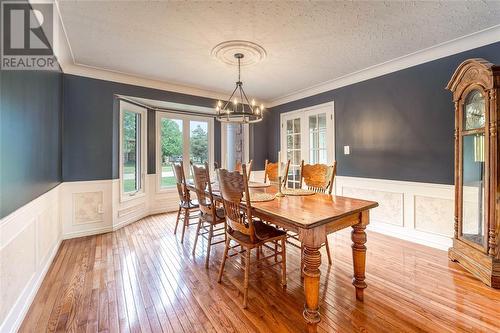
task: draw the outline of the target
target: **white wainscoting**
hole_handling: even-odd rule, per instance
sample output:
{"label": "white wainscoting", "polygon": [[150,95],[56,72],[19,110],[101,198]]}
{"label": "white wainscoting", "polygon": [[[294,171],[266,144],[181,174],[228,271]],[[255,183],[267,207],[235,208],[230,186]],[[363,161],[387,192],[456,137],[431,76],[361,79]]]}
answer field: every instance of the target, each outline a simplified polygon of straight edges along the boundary
{"label": "white wainscoting", "polygon": [[337,176],[335,182],[335,194],[344,196],[371,200],[379,202],[379,206],[371,211],[369,229],[410,241],[444,250],[448,249],[452,243],[454,220],[454,186],[437,184],[352,177]]}
{"label": "white wainscoting", "polygon": [[62,237],[62,228],[59,199],[62,183],[44,194],[7,216],[0,220],[0,332],[15,332],[19,327],[59,247]]}

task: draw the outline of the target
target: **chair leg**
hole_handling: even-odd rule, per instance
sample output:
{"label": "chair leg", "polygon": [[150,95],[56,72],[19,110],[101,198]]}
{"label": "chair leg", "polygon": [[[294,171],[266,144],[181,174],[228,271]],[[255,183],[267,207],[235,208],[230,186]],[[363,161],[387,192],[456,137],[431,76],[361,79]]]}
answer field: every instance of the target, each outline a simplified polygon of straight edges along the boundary
{"label": "chair leg", "polygon": [[243,308],[245,309],[247,308],[248,288],[249,281],[250,261],[250,256],[251,252],[250,248],[246,248],[245,259],[245,270],[244,285],[244,289]]}
{"label": "chair leg", "polygon": [[286,249],[285,245],[286,241],[286,238],[283,238],[281,242],[282,250],[281,248],[282,270],[282,285],[284,288],[287,284],[286,277]]}
{"label": "chair leg", "polygon": [[208,268],[209,266],[209,261],[210,255],[211,245],[213,234],[213,224],[210,224],[210,227],[208,237],[208,241],[206,257],[205,267]]}
{"label": "chair leg", "polygon": [[228,253],[230,242],[230,238],[226,236],[226,239],[224,253],[220,268],[218,278],[218,283],[221,283],[222,276],[224,268]]}
{"label": "chair leg", "polygon": [[188,227],[190,214],[189,209],[185,209],[184,218],[184,222],[181,237],[181,243],[183,243],[185,231],[187,227]]}
{"label": "chair leg", "polygon": [[174,235],[176,234],[177,228],[179,223],[181,210],[181,207],[179,207],[177,215],[175,228],[174,231]]}
{"label": "chair leg", "polygon": [[326,236],[325,246],[327,254],[328,260],[329,265],[332,265],[332,261],[329,245],[328,239]]}
{"label": "chair leg", "polygon": [[195,238],[193,246],[192,254],[195,255],[196,248],[197,242],[199,235],[202,224],[202,220],[200,216],[198,223]]}
{"label": "chair leg", "polygon": [[278,251],[278,241],[274,241],[274,261],[277,262],[278,260],[277,261]]}

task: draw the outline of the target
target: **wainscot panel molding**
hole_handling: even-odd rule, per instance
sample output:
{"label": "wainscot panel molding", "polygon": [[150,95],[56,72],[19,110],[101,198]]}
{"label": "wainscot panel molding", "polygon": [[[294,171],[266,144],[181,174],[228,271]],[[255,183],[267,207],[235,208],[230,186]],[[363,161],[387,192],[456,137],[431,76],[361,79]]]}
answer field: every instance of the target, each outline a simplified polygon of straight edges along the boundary
{"label": "wainscot panel molding", "polygon": [[369,229],[392,236],[436,248],[446,250],[450,247],[452,242],[454,220],[453,216],[454,198],[454,185],[449,185],[399,181],[353,177],[337,176],[335,180],[335,194],[344,196],[378,201],[380,205],[371,212]]}
{"label": "wainscot panel molding", "polygon": [[62,237],[62,227],[60,211],[60,194],[62,183],[0,220],[0,332],[16,332],[31,304],[59,247]]}

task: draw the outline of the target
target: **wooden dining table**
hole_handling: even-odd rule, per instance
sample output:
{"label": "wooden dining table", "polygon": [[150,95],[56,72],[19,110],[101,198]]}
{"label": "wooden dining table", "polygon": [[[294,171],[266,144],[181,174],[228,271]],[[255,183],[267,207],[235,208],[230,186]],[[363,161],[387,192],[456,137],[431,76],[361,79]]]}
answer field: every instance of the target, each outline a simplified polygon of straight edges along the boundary
{"label": "wooden dining table", "polygon": [[[328,234],[347,228],[352,227],[351,237],[352,241],[353,269],[353,276],[352,283],[355,288],[355,296],[358,301],[363,301],[363,293],[367,285],[365,281],[366,251],[366,243],[367,239],[365,230],[369,222],[369,210],[378,206],[377,202],[320,193],[316,193],[312,195],[275,197],[272,201],[258,202],[251,202],[252,209],[254,216],[290,231],[298,233],[303,250],[303,267],[305,304],[303,315],[308,332],[317,332],[317,326],[320,321],[319,302],[320,271],[321,259],[320,249]],[[251,201],[253,196],[257,197],[258,193],[277,194],[277,185],[249,188]],[[213,195],[216,200],[221,199],[217,184],[213,184]],[[195,191],[194,185],[188,183],[188,189]],[[246,208],[243,200],[241,208]]]}

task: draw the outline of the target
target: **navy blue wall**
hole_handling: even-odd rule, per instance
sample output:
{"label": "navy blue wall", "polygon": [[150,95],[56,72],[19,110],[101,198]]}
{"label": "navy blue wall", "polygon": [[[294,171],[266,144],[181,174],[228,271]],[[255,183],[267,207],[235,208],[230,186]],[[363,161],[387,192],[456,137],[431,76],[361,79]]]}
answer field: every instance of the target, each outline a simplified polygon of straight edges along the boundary
{"label": "navy blue wall", "polygon": [[[216,104],[213,99],[190,95],[107,81],[71,75],[64,75],[64,120],[63,133],[64,137],[63,172],[63,181],[97,180],[118,178],[119,134],[119,107],[115,94],[207,107],[211,107]],[[221,154],[220,149],[220,124],[215,121],[215,161],[220,163]],[[148,140],[148,147],[154,147],[155,141],[154,133],[155,123],[154,117],[149,117],[148,124],[149,131]],[[148,173],[155,173],[155,149],[148,149]]]}
{"label": "navy blue wall", "polygon": [[42,71],[0,71],[0,100],[0,218],[4,217],[51,189],[61,182],[61,127],[62,105],[62,74],[58,72]]}
{"label": "navy blue wall", "polygon": [[[447,184],[453,184],[453,166],[454,108],[450,92],[445,90],[446,85],[459,64],[466,59],[479,57],[500,65],[500,43],[496,43],[368,80],[278,106],[270,109],[267,125],[269,134],[267,156],[274,157],[279,149],[280,135],[279,119],[281,113],[333,101],[335,105],[336,158],[338,162],[338,175]],[[351,155],[343,155],[343,145],[350,145]]]}

